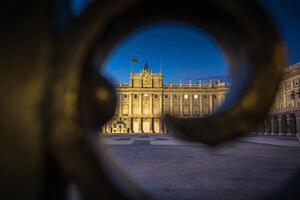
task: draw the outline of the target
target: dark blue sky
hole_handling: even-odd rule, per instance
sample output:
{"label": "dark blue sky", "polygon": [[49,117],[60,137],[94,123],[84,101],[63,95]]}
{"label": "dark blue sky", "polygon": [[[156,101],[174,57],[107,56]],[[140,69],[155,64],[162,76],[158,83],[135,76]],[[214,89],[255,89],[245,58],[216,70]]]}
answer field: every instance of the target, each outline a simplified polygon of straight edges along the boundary
{"label": "dark blue sky", "polygon": [[165,83],[171,80],[178,82],[180,78],[184,81],[188,82],[188,79],[194,79],[211,76],[227,74],[226,62],[224,57],[217,44],[207,35],[191,26],[177,23],[160,23],[162,24],[153,25],[148,28],[141,29],[122,41],[112,52],[105,65],[105,72],[112,75],[117,78],[118,81],[128,82],[128,78],[130,70],[130,57],[134,56],[138,58],[138,62],[133,64],[133,71],[136,72],[143,68],[144,63],[147,61],[151,69],[155,72],[159,72],[161,65],[164,76]]}
{"label": "dark blue sky", "polygon": [[[112,77],[117,81],[127,82],[130,69],[130,56],[136,56],[140,61],[134,64],[133,71],[139,71],[143,66],[147,60],[154,72],[158,72],[161,64],[165,77],[165,83],[170,80],[179,81],[181,78],[184,82],[188,79],[196,79],[204,77],[219,75],[227,75],[226,61],[217,44],[207,35],[203,32],[188,27],[181,24],[166,24],[153,26],[149,28],[141,29],[126,38],[118,44],[107,59],[104,70],[106,74]],[[300,61],[300,0],[260,0],[276,22],[287,45],[289,53],[289,63],[293,64]],[[86,4],[93,0],[73,0],[72,7],[73,12],[78,14],[81,8],[84,8]]]}

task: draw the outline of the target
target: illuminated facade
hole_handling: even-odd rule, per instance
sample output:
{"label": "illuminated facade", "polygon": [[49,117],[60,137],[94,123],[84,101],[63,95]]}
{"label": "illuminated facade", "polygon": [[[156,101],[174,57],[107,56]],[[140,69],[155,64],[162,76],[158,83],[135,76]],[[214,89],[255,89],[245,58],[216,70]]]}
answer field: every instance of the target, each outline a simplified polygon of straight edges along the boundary
{"label": "illuminated facade", "polygon": [[286,67],[283,77],[283,79],[279,87],[279,90],[276,96],[274,103],[268,116],[258,127],[255,131],[261,134],[284,135],[291,135],[296,133],[300,134],[300,62],[287,68]]}
{"label": "illuminated facade", "polygon": [[168,113],[177,117],[186,118],[206,116],[214,113],[224,100],[229,90],[229,86],[227,83],[218,81],[213,83],[205,84],[201,84],[201,82],[194,84],[190,81],[190,84],[173,84],[171,81],[168,85],[163,83],[163,73],[153,73],[147,64],[145,64],[144,69],[138,73],[130,73],[130,84],[119,84],[116,88],[119,100],[115,114],[112,120],[105,125],[102,129],[102,133],[167,133],[166,127],[161,122],[160,117],[162,113]]}

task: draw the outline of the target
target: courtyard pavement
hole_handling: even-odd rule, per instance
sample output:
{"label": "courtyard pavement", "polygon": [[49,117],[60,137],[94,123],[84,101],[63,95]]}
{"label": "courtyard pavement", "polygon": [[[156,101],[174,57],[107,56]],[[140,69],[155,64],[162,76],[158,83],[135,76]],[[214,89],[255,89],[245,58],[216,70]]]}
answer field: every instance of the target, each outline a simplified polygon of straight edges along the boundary
{"label": "courtyard pavement", "polygon": [[211,200],[246,200],[255,199],[268,193],[272,192],[285,185],[288,179],[292,177],[296,171],[300,168],[300,142],[293,137],[275,136],[250,136],[242,138],[215,148],[210,148],[203,144],[186,142],[167,135],[135,135],[131,136],[127,135],[101,136],[116,159],[123,168],[131,177],[136,183],[159,199],[168,200],[194,200],[198,199]]}

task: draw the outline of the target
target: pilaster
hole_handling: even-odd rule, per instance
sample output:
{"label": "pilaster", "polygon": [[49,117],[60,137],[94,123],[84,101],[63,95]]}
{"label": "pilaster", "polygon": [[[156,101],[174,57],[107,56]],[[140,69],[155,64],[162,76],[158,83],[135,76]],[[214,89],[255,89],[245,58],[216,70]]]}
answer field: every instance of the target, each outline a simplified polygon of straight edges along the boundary
{"label": "pilaster", "polygon": [[181,94],[179,94],[180,100],[180,116],[183,116],[183,102],[181,101],[183,101],[182,97],[183,99],[183,95]]}
{"label": "pilaster", "polygon": [[209,113],[212,114],[213,114],[213,103],[212,94],[210,94],[209,97]]}
{"label": "pilaster", "polygon": [[200,116],[203,116],[203,112],[202,103],[202,95],[199,95],[199,103],[200,109],[199,113],[200,111]]}
{"label": "pilaster", "polygon": [[191,117],[193,114],[193,108],[192,104],[193,94],[192,94],[188,96],[190,97],[189,101],[190,107],[189,105],[190,111],[190,113],[189,113]]}

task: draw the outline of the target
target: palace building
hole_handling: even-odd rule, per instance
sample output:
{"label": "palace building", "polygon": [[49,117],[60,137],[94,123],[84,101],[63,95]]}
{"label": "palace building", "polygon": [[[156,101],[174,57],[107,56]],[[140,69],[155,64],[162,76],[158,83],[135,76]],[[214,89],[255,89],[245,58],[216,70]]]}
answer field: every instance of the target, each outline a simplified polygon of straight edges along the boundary
{"label": "palace building", "polygon": [[[120,84],[116,87],[119,100],[113,119],[102,128],[102,133],[167,133],[167,129],[161,122],[160,117],[162,113],[167,113],[177,117],[184,118],[199,117],[212,115],[225,99],[226,95],[229,91],[230,87],[229,83],[217,81],[204,84],[200,82],[196,84],[191,83],[187,84],[173,84],[171,81],[168,85],[163,83],[163,73],[153,73],[146,63],[143,70],[138,73],[130,73],[130,84]],[[273,105],[267,117],[253,132],[260,134],[283,135],[292,135],[297,133],[300,135],[300,63],[290,66],[285,69],[281,83]]]}
{"label": "palace building", "polygon": [[230,88],[228,83],[217,81],[204,84],[200,82],[196,84],[191,82],[188,84],[173,84],[171,81],[168,85],[163,83],[163,73],[153,73],[146,62],[142,71],[138,73],[130,73],[130,83],[126,84],[120,84],[116,86],[118,98],[118,103],[115,114],[111,121],[106,124],[102,129],[102,133],[165,133],[168,131],[160,119],[161,113],[167,113],[177,117],[185,118],[206,116],[214,113],[224,100]]}

